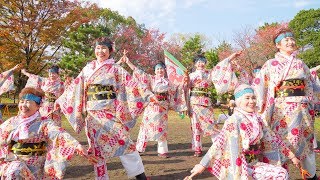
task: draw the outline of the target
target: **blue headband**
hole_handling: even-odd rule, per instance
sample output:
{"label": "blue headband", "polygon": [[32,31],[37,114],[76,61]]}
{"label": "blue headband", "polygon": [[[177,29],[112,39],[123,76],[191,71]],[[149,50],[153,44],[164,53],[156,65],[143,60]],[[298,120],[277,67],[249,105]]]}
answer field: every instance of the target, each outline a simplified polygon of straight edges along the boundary
{"label": "blue headband", "polygon": [[35,103],[40,104],[42,98],[37,96],[33,94],[27,94],[23,95],[21,99],[31,100],[37,102]]}
{"label": "blue headband", "polygon": [[279,34],[275,40],[275,42],[276,44],[282,40],[283,38],[290,37],[294,37],[293,34],[294,33],[288,32],[284,33]]}
{"label": "blue headband", "polygon": [[57,68],[51,68],[47,71],[49,72],[58,74],[59,73],[59,69]]}
{"label": "blue headband", "polygon": [[246,88],[234,94],[235,99],[236,99],[240,97],[245,94],[250,93],[254,93],[253,89],[251,88]]}
{"label": "blue headband", "polygon": [[154,67],[156,68],[154,69],[161,68],[165,69],[165,66],[162,64],[158,64]]}
{"label": "blue headband", "polygon": [[254,69],[253,72],[256,73],[260,71],[262,69]]}
{"label": "blue headband", "polygon": [[197,61],[201,61],[205,63],[207,62],[206,58],[202,57],[197,57],[194,62],[196,63]]}

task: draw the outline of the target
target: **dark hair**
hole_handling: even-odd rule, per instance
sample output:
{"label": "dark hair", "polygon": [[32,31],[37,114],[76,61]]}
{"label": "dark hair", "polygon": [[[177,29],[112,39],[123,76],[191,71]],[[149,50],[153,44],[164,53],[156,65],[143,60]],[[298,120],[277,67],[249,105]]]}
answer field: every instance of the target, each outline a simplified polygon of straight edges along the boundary
{"label": "dark hair", "polygon": [[98,45],[104,45],[108,47],[109,51],[109,53],[113,52],[113,43],[109,38],[105,37],[99,37],[101,38],[96,38],[98,39],[94,40],[93,45],[94,47]]}
{"label": "dark hair", "polygon": [[59,67],[56,65],[52,65],[49,69],[49,71],[55,73],[59,74]]}
{"label": "dark hair", "polygon": [[200,54],[196,55],[193,59],[194,64],[195,63],[200,60],[205,60],[203,61],[207,62],[207,60],[204,55]]}
{"label": "dark hair", "polygon": [[155,64],[153,68],[155,72],[155,70],[157,65],[161,65],[164,69],[166,69],[166,65],[161,61],[159,62],[156,64]]}
{"label": "dark hair", "polygon": [[291,29],[287,28],[282,28],[278,30],[273,37],[273,43],[276,44],[276,42],[275,41],[278,36],[283,33],[289,32],[293,34],[294,36],[294,34]]}

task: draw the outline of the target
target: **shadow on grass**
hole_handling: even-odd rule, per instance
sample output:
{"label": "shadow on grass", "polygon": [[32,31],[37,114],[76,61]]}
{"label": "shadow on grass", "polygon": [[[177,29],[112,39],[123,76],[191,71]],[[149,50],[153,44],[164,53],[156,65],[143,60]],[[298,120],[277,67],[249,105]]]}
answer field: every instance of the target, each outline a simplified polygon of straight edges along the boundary
{"label": "shadow on grass", "polygon": [[93,166],[91,165],[86,165],[82,166],[68,166],[65,174],[64,178],[79,178],[84,176],[85,175],[93,172]]}
{"label": "shadow on grass", "polygon": [[[187,176],[190,176],[191,174],[189,169],[180,169],[181,172],[177,172],[166,175],[151,176],[149,177],[153,180],[176,180],[183,179]],[[201,174],[193,178],[196,179],[206,179],[204,178],[216,179],[214,176],[207,171],[205,171]]]}

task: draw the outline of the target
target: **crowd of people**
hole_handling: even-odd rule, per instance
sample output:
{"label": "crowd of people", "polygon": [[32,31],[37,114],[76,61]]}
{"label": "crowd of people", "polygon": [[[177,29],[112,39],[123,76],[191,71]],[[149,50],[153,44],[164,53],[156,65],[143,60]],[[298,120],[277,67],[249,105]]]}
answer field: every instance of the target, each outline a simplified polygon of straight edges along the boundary
{"label": "crowd of people", "polygon": [[[0,74],[0,95],[13,89],[13,72],[19,70],[28,77],[28,82],[19,94],[18,115],[1,122],[0,129],[0,176],[5,179],[62,179],[67,166],[66,162],[76,153],[86,158],[94,167],[95,179],[102,180],[109,179],[107,164],[108,158],[119,157],[128,177],[143,180],[148,179],[140,155],[145,152],[148,141],[158,141],[158,157],[169,158],[168,138],[168,109],[189,115],[192,135],[191,142],[195,157],[200,157],[204,154],[200,136],[210,136],[212,145],[199,163],[195,165],[187,179],[191,179],[206,169],[219,179],[289,179],[288,164],[292,163],[301,170],[306,179],[317,179],[315,155],[316,142],[314,125],[316,110],[319,105],[320,83],[317,72],[320,66],[310,69],[297,55],[297,49],[293,33],[288,29],[283,29],[274,36],[274,43],[278,51],[273,59],[266,61],[264,65],[249,73],[238,67],[237,57],[241,55],[243,51],[236,52],[220,62],[211,70],[204,69],[208,60],[202,54],[194,57],[194,72],[185,75],[184,79],[177,84],[172,82],[165,76],[166,65],[160,61],[154,67],[155,75],[147,74],[132,63],[125,53],[117,63],[111,55],[114,50],[114,43],[105,36],[94,40],[94,51],[96,59],[88,63],[74,79],[65,83],[60,78],[59,67],[55,65],[48,69],[48,78],[28,73],[20,63],[10,70]],[[210,96],[209,86],[214,86],[219,94],[233,92],[234,98],[228,106],[229,113],[218,118],[214,118],[214,111]],[[78,133],[84,129],[88,143],[87,150],[74,138],[61,127],[61,120],[64,115],[74,130]],[[130,138],[130,130],[136,125],[137,117],[143,114],[136,143]],[[121,66],[126,63],[133,71],[132,75]],[[219,129],[217,123],[223,123],[223,127]]]}

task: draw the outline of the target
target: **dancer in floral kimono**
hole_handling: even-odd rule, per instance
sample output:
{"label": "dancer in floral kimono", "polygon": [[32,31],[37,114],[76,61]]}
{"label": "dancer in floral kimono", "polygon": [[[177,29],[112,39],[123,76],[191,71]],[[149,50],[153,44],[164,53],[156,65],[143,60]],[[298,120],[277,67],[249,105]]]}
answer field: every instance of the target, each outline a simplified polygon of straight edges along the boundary
{"label": "dancer in floral kimono", "polygon": [[44,92],[40,89],[37,90],[33,88],[24,88],[19,95],[19,114],[16,116],[9,119],[0,125],[0,173],[1,179],[28,179],[32,180],[43,179],[62,179],[66,168],[66,161],[70,159],[75,152],[77,152],[82,155],[86,154],[79,142],[75,139],[63,129],[55,124],[54,122],[46,117],[41,117],[39,113],[39,109]]}
{"label": "dancer in floral kimono", "polygon": [[[313,89],[313,82],[310,74],[310,70],[302,60],[297,58],[296,53],[297,48],[293,34],[289,29],[282,29],[275,37],[274,42],[279,51],[275,54],[275,58],[267,61],[263,66],[253,83],[257,95],[259,111],[263,116],[266,122],[273,131],[281,136],[283,140],[294,154],[300,159],[302,168],[308,171],[310,175],[308,179],[317,179],[316,172],[316,167],[315,154],[313,150],[314,132],[314,122],[315,118],[314,109],[314,99],[315,93]],[[282,160],[283,163],[287,162],[287,158],[283,157]],[[285,163],[283,167],[287,167]]]}
{"label": "dancer in floral kimono", "polygon": [[138,82],[132,81],[129,73],[119,65],[115,63],[114,59],[110,58],[110,54],[113,50],[113,43],[108,38],[102,37],[95,40],[95,55],[97,59],[92,61],[86,65],[80,73],[68,87],[64,93],[56,102],[60,107],[74,129],[78,133],[85,128],[89,146],[88,153],[100,159],[94,167],[96,178],[100,180],[109,179],[107,171],[107,164],[108,158],[119,157],[127,173],[128,177],[135,177],[138,179],[146,179],[144,168],[141,157],[136,150],[135,144],[130,137],[130,130],[135,125],[137,117],[143,110],[150,98],[154,100],[152,93],[138,84]]}
{"label": "dancer in floral kimono", "polygon": [[[320,113],[320,82],[317,71],[320,69],[320,65],[319,65],[315,67],[310,69],[311,76],[313,81],[313,89],[315,93],[314,98],[315,98],[315,102],[314,106],[315,116]],[[316,137],[316,131],[315,129],[315,134],[314,138],[313,143],[314,152],[319,153],[320,153],[320,149],[316,148],[318,147]]]}
{"label": "dancer in floral kimono", "polygon": [[[201,55],[194,58],[194,62],[196,70],[189,74],[189,81],[188,86],[190,90],[190,108],[189,112],[191,120],[192,138],[192,150],[196,151],[193,155],[198,157],[202,156],[202,148],[201,135],[214,137],[217,132],[215,119],[214,117],[214,113],[211,101],[209,87],[212,86],[213,75],[214,73],[205,69],[205,66],[207,61],[205,57]],[[229,90],[225,88],[227,83],[214,83],[216,89],[219,85],[220,93],[224,92],[225,94]],[[233,54],[226,59],[229,61],[240,55],[242,51],[237,52]],[[217,69],[215,72],[217,74],[219,74]],[[217,82],[221,82],[218,79]]]}
{"label": "dancer in floral kimono", "polygon": [[43,101],[42,105],[39,111],[42,116],[46,116],[54,121],[57,125],[61,126],[61,120],[62,114],[59,109],[54,110],[54,103],[57,98],[64,92],[64,82],[60,80],[59,73],[59,67],[55,65],[53,65],[48,71],[48,78],[40,77],[40,76],[28,73],[24,68],[20,71],[25,75],[29,77],[28,81],[25,87],[29,87],[40,88],[45,92],[45,97]]}
{"label": "dancer in floral kimono", "polygon": [[186,111],[187,109],[185,98],[184,87],[183,88],[184,82],[181,82],[181,85],[176,86],[169,81],[165,76],[165,64],[161,62],[156,64],[154,68],[155,75],[147,74],[138,68],[130,62],[128,58],[126,58],[125,61],[128,65],[133,71],[133,76],[146,84],[154,94],[157,99],[157,102],[150,102],[146,108],[141,122],[140,129],[137,140],[136,148],[140,153],[145,152],[146,147],[148,141],[158,141],[158,157],[169,158],[168,151],[167,137],[168,121],[168,114],[169,108],[173,108],[175,111],[180,112]]}
{"label": "dancer in floral kimono", "polygon": [[299,161],[282,140],[273,132],[264,123],[260,116],[255,112],[256,106],[256,98],[252,87],[246,84],[242,84],[236,88],[234,95],[235,95],[236,106],[233,114],[226,121],[220,133],[215,137],[212,145],[206,154],[202,159],[200,163],[196,165],[191,171],[192,175],[184,179],[190,179],[196,175],[202,173],[206,168],[219,179],[228,179],[232,180],[237,179],[257,179],[261,180],[268,179],[288,179],[288,173],[285,169],[281,167],[280,158],[278,160],[278,166],[265,163],[264,154],[262,153],[265,146],[264,142],[269,142],[275,147],[279,147],[286,156],[291,159],[294,164],[298,165]]}
{"label": "dancer in floral kimono", "polygon": [[[22,68],[22,64],[18,64],[13,68],[0,74],[0,95],[1,95],[6,92],[10,91],[14,89],[14,79],[13,72]],[[0,112],[0,125],[2,122],[2,118],[1,109]]]}

